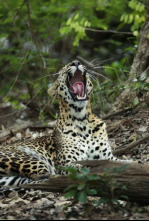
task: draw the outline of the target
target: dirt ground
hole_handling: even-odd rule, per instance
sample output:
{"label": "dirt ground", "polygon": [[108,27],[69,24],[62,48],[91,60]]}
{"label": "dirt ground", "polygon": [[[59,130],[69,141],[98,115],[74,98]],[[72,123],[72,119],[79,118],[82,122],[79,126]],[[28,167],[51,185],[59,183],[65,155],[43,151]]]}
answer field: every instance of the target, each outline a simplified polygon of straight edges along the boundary
{"label": "dirt ground", "polygon": [[[72,207],[70,200],[66,200],[62,194],[38,191],[30,190],[32,191],[16,190],[0,192],[0,220],[39,220],[79,220],[77,219],[86,220],[149,220],[149,205],[139,205],[135,203],[125,202],[121,202],[121,207],[115,210],[107,205],[95,206],[91,209],[86,205],[79,204]],[[119,115],[109,117],[106,121],[110,142],[113,149],[123,148],[128,144],[145,136],[149,131],[149,109],[132,109],[134,110],[125,111]],[[48,128],[36,126],[34,122],[27,122],[28,124],[20,129],[20,126],[26,122],[20,114],[17,121],[13,117],[7,118],[8,122],[5,120],[1,121],[0,136],[0,144],[4,143],[9,143],[16,140],[22,139],[33,138],[47,134],[52,132],[52,128],[55,123],[49,124]],[[149,139],[143,143],[135,147],[132,151],[121,156],[124,159],[131,159],[139,161],[141,163],[149,164]]]}

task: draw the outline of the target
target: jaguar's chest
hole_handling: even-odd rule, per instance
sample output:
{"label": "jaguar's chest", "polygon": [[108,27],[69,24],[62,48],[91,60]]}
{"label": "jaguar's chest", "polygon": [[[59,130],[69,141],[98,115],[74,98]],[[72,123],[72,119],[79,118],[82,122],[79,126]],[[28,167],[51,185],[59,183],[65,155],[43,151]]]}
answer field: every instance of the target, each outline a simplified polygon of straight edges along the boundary
{"label": "jaguar's chest", "polygon": [[100,156],[105,149],[106,152],[106,147],[107,143],[105,143],[103,139],[96,137],[93,136],[89,134],[90,135],[88,135],[84,137],[78,138],[78,141],[77,148],[78,146],[81,153],[81,156],[84,158],[81,160],[87,160],[100,159]]}
{"label": "jaguar's chest", "polygon": [[106,151],[107,142],[105,141],[104,137],[100,136],[97,135],[99,134],[94,134],[93,131],[92,127],[90,126],[80,124],[74,127],[74,125],[71,131],[70,128],[65,132],[64,132],[66,139],[67,140],[69,136],[69,140],[73,148],[74,148],[78,151],[79,155],[79,160],[87,160],[100,159],[102,154]]}

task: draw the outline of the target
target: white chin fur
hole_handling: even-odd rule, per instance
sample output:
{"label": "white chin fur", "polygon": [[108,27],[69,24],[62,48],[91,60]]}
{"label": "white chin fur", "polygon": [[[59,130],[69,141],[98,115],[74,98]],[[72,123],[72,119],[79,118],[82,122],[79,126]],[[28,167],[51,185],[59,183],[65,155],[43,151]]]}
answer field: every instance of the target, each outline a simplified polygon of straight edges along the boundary
{"label": "white chin fur", "polygon": [[[75,106],[79,108],[79,107],[82,108],[87,106],[88,102],[87,100],[83,101],[79,100],[81,101],[73,102],[69,102],[71,103],[75,105]],[[78,114],[78,113],[77,112],[77,114]]]}
{"label": "white chin fur", "polygon": [[77,69],[77,67],[73,66],[71,68],[71,73],[74,77],[74,75]]}
{"label": "white chin fur", "polygon": [[78,68],[83,74],[84,71],[83,66],[81,65],[79,65]]}

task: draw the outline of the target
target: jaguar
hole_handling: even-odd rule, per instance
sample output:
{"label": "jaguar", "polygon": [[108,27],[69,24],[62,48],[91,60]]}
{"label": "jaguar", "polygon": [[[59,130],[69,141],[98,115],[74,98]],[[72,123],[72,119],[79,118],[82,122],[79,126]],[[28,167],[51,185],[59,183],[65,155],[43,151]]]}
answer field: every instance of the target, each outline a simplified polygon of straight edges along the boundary
{"label": "jaguar", "polygon": [[75,164],[76,161],[87,160],[102,160],[123,161],[118,159],[113,155],[111,147],[109,143],[105,122],[92,113],[91,104],[91,94],[94,87],[90,78],[90,74],[85,66],[84,66],[77,60],[75,60],[65,66],[59,71],[57,80],[56,80],[48,91],[50,96],[55,96],[59,101],[59,107],[60,111],[57,123],[51,135],[45,136],[38,138],[15,143],[8,145],[0,145],[0,186],[19,186],[26,183],[34,182],[37,176],[41,178],[51,175],[61,174],[61,171],[57,168],[70,166],[77,167],[79,171],[81,166],[79,164]]}

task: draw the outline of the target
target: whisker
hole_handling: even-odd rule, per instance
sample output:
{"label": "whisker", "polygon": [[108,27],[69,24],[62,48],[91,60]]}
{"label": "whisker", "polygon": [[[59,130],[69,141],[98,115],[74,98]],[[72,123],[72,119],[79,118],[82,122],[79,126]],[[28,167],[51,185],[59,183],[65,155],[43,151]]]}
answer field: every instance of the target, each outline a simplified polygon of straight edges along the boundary
{"label": "whisker", "polygon": [[108,59],[101,61],[99,61],[99,64],[95,64],[94,66],[93,62],[99,60],[99,58],[96,59],[92,60],[94,61],[89,62],[95,67],[98,65],[106,63],[107,61],[111,61],[115,59],[113,58]]}
{"label": "whisker", "polygon": [[93,60],[89,62],[92,64],[94,64],[92,63],[96,61],[99,60],[99,58],[95,58],[97,59],[93,59]]}
{"label": "whisker", "polygon": [[110,61],[114,60],[114,58],[111,58],[104,60],[99,63],[102,64],[108,61]]}
{"label": "whisker", "polygon": [[94,72],[96,71],[89,70],[90,74],[100,76],[110,81],[111,81],[111,79],[105,76],[100,73]]}
{"label": "whisker", "polygon": [[117,69],[112,67],[104,66],[99,66],[94,68],[95,69],[107,69],[105,68],[110,69],[117,71]]}
{"label": "whisker", "polygon": [[89,74],[90,78],[94,80],[98,83],[99,83],[99,79],[93,75]]}
{"label": "whisker", "polygon": [[109,59],[107,59],[100,62],[99,64],[103,64],[107,62],[107,61],[111,61],[115,59],[111,58]]}
{"label": "whisker", "polygon": [[38,81],[43,79],[44,78],[48,77],[53,76],[59,75],[59,73],[54,73],[56,74],[49,74],[42,77],[36,80],[38,80]]}

